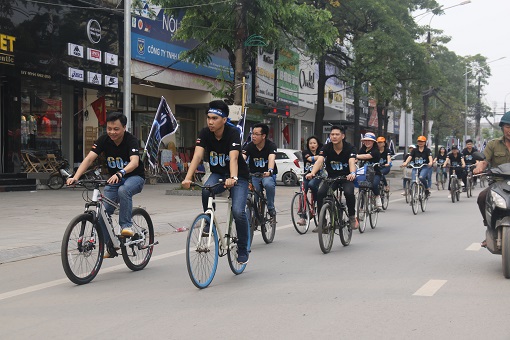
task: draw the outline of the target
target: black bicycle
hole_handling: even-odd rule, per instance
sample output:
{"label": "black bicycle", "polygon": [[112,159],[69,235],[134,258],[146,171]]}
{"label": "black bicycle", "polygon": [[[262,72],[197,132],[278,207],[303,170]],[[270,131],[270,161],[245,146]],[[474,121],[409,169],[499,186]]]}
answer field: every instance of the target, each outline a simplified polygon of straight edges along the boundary
{"label": "black bicycle", "polygon": [[335,191],[330,186],[337,181],[346,180],[346,176],[340,176],[333,179],[324,179],[322,185],[328,185],[328,191],[327,195],[324,199],[322,207],[319,214],[318,232],[319,244],[321,249],[324,254],[329,253],[332,247],[335,234],[338,230],[341,242],[344,246],[349,246],[352,236],[352,230],[350,226],[348,213],[346,205],[341,201],[342,193],[342,189],[341,184]]}
{"label": "black bicycle", "polygon": [[250,246],[253,241],[254,232],[260,228],[263,240],[267,244],[272,243],[274,239],[276,228],[276,217],[271,217],[267,208],[267,200],[265,196],[264,188],[261,180],[260,183],[260,187],[256,190],[252,181],[252,177],[257,177],[262,178],[264,173],[254,173],[250,175],[249,190],[247,204],[248,219],[250,224]]}

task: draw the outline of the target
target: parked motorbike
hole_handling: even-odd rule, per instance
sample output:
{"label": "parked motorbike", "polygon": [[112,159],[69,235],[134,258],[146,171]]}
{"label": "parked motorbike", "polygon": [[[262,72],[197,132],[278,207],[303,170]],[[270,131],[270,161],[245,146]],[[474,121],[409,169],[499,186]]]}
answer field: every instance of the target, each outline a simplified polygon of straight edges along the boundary
{"label": "parked motorbike", "polygon": [[[67,179],[73,175],[75,171],[71,171],[69,163],[67,160],[64,160],[59,163],[58,172],[53,173],[48,180],[47,184],[50,189],[57,190],[63,187]],[[101,179],[100,168],[92,169],[86,171],[80,178],[87,179]],[[85,187],[89,190],[94,190],[94,186],[91,182],[90,184],[85,184]]]}
{"label": "parked motorbike", "polygon": [[[487,171],[487,175],[489,180],[490,186],[486,199],[486,203],[485,218],[488,224],[486,234],[487,249],[493,254],[502,255],[502,267],[505,278],[510,278],[510,163],[506,163]],[[479,159],[484,159],[483,156],[478,155],[474,156]]]}

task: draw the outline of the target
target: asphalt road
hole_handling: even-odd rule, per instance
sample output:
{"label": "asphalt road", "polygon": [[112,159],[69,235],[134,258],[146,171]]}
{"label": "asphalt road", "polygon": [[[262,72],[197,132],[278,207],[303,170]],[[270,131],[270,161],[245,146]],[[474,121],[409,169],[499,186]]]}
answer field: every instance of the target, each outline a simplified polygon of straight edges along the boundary
{"label": "asphalt road", "polygon": [[[119,258],[105,260],[99,274],[89,285],[75,286],[64,275],[58,253],[0,264],[0,333],[5,339],[49,338],[58,339],[71,337],[81,339],[120,337],[131,339],[143,337],[173,339],[274,339],[307,339],[315,337],[349,339],[510,339],[507,308],[510,304],[510,281],[504,279],[501,270],[501,258],[477,246],[485,234],[474,198],[461,197],[460,202],[452,204],[445,191],[433,192],[426,211],[415,216],[396,189],[392,194],[388,211],[380,214],[377,227],[360,234],[356,231],[349,246],[343,248],[337,236],[331,253],[324,255],[319,248],[317,234],[298,235],[291,224],[288,210],[293,188],[277,187],[278,226],[274,243],[266,246],[259,234],[255,236],[249,263],[244,273],[238,276],[232,274],[225,258],[220,258],[217,273],[210,287],[200,291],[191,283],[186,269],[185,250],[186,233],[174,233],[168,225],[170,219],[177,227],[186,220],[189,224],[199,210],[199,197],[161,197],[147,206],[155,222],[159,242],[150,263],[142,272],[131,272]],[[66,204],[75,205],[70,198]]]}

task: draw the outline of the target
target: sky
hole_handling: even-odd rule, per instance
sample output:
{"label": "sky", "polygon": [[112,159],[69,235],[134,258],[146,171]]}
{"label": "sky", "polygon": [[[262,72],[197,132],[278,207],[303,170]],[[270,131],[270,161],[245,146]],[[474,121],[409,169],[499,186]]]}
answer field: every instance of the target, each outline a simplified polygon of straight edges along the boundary
{"label": "sky", "polygon": [[[432,16],[432,12],[416,18],[421,26],[430,24],[431,28],[443,30],[443,34],[452,37],[451,41],[446,46],[450,50],[461,56],[481,54],[488,60],[492,75],[489,79],[489,83],[485,88],[484,102],[500,115],[504,112],[505,96],[507,111],[510,111],[510,58],[510,22],[508,18],[510,11],[510,0],[471,0],[471,3],[443,10],[445,14]],[[435,0],[445,8],[459,4],[464,0]],[[507,58],[495,61],[503,56]],[[490,60],[495,60],[492,64]]]}

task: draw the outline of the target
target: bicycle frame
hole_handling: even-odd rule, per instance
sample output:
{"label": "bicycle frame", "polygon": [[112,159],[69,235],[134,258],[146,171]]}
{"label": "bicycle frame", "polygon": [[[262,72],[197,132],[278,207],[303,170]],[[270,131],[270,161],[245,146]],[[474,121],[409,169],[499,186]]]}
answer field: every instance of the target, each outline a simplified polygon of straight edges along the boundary
{"label": "bicycle frame", "polygon": [[265,216],[260,216],[264,213],[260,211],[260,202],[262,201],[265,205],[267,208],[267,200],[265,196],[264,186],[262,181],[260,181],[260,186],[259,191],[257,191],[252,182],[251,177],[249,183],[253,186],[253,190],[249,190],[249,194],[250,198],[248,198],[252,201],[254,209],[255,216],[258,222],[266,222],[263,220]]}
{"label": "bicycle frame", "polygon": [[[99,184],[96,183],[93,193],[91,201],[85,204],[85,213],[89,212],[91,206],[95,206],[95,223],[99,224],[99,218],[101,217],[106,224],[106,228],[114,247],[117,248],[121,246],[121,243],[119,238],[121,231],[121,226],[117,223],[115,227],[111,216],[107,212],[104,203],[107,203],[111,205],[116,209],[120,208],[119,204],[118,204],[102,194],[99,188]],[[145,242],[145,235],[141,234],[138,239],[125,242],[122,245],[126,247],[140,243]],[[149,247],[155,245],[153,244],[146,246]]]}
{"label": "bicycle frame", "polygon": [[[217,228],[219,235],[220,249],[224,251],[228,249],[232,249],[231,243],[227,241],[229,238],[229,234],[232,227],[233,218],[232,211],[232,203],[230,195],[227,200],[220,200],[216,199],[214,194],[211,193],[208,199],[208,204],[207,209],[204,213],[210,216],[212,225],[210,226],[209,234],[213,232],[211,227],[213,225]],[[224,231],[217,222],[215,212],[214,203],[227,204],[227,225]],[[203,231],[205,227],[205,220],[202,220],[201,223],[199,236],[198,240],[198,244],[201,244],[203,236]],[[207,244],[207,249],[211,248],[212,237],[208,237]]]}

